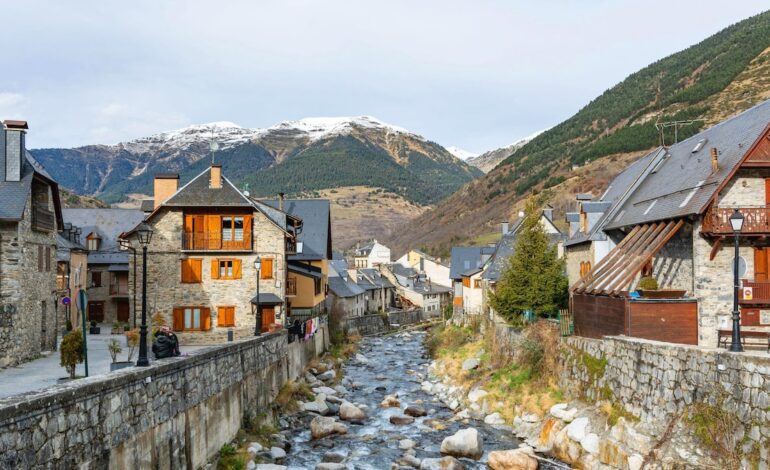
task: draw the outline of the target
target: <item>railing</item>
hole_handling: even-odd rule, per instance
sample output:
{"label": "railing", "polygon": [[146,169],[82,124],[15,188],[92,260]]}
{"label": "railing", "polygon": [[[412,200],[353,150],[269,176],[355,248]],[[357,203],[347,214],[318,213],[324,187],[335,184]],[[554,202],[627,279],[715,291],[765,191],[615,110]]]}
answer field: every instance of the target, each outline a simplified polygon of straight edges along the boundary
{"label": "railing", "polygon": [[[741,230],[741,235],[762,234],[766,234],[770,233],[770,208],[740,208],[738,209],[744,218],[743,226]],[[707,234],[730,235],[734,233],[730,222],[730,218],[734,212],[734,208],[717,208],[711,207],[704,216],[702,232]]]}
{"label": "railing", "polygon": [[252,246],[250,233],[244,232],[241,240],[224,239],[221,232],[183,232],[182,237],[182,250],[207,250],[232,251],[251,250]]}
{"label": "railing", "polygon": [[32,227],[34,230],[45,231],[53,231],[55,228],[55,220],[54,213],[45,208],[38,206],[32,206]]}
{"label": "railing", "polygon": [[740,289],[740,302],[744,304],[770,304],[770,280],[766,281],[760,281],[744,279],[742,281],[742,287],[746,288],[751,287],[751,299],[746,299],[744,294],[746,293],[744,289]]}
{"label": "railing", "polygon": [[297,293],[297,288],[296,279],[294,278],[288,278],[286,281],[286,295],[296,295]]}
{"label": "railing", "polygon": [[297,245],[296,240],[291,238],[287,238],[286,240],[285,249],[287,255],[294,254],[298,253],[297,252]]}

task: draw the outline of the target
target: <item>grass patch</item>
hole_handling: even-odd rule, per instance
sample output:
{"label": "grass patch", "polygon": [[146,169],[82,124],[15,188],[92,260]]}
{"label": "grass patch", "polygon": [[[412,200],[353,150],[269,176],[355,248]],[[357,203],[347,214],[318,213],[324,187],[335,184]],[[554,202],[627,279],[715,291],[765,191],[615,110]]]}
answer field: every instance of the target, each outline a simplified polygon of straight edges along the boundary
{"label": "grass patch", "polygon": [[638,422],[639,418],[625,410],[624,408],[613,401],[605,401],[600,408],[603,413],[607,416],[607,421],[610,426],[613,426],[617,424],[620,418],[624,418],[627,422]]}
{"label": "grass patch", "polygon": [[712,457],[722,462],[726,468],[733,469],[740,468],[741,453],[740,444],[735,438],[736,431],[742,424],[735,414],[728,412],[724,405],[724,397],[716,405],[700,402],[694,403],[685,418],[686,422],[691,426],[694,435],[703,447],[712,453]]}
{"label": "grass patch", "polygon": [[580,351],[580,359],[587,371],[593,382],[595,382],[598,378],[603,376],[605,372],[607,364],[607,360],[604,358],[597,358],[583,351]]}
{"label": "grass patch", "polygon": [[224,444],[218,454],[217,466],[215,467],[219,470],[244,470],[249,460],[248,453],[244,454],[238,450],[234,444]]}
{"label": "grass patch", "polygon": [[299,408],[297,404],[298,401],[308,401],[313,399],[313,394],[309,385],[305,381],[301,382],[289,381],[281,388],[274,401],[274,406],[279,414],[292,414],[298,411]]}

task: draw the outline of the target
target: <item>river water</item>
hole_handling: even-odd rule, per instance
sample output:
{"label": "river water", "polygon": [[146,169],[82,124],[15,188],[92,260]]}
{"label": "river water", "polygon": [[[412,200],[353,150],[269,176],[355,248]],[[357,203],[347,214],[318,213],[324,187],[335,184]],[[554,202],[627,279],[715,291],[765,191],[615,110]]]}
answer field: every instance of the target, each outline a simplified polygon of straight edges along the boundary
{"label": "river water", "polygon": [[[416,442],[416,458],[442,458],[439,451],[442,440],[461,429],[475,427],[483,437],[484,454],[480,460],[459,459],[467,469],[484,469],[489,451],[518,448],[519,442],[509,430],[496,428],[474,419],[465,423],[453,420],[454,413],[434,397],[422,390],[420,384],[427,377],[429,363],[423,346],[424,332],[414,332],[384,337],[368,337],[359,342],[359,352],[366,357],[367,363],[352,359],[342,366],[347,381],[349,392],[343,398],[357,405],[366,405],[367,420],[361,425],[347,423],[348,434],[312,441],[308,424],[312,416],[305,416],[302,423],[290,433],[292,446],[288,453],[286,465],[291,469],[314,469],[326,452],[332,451],[347,454],[345,462],[350,469],[387,469],[405,453],[399,449],[399,440],[407,438]],[[421,405],[428,413],[426,417],[417,417],[412,425],[392,425],[389,420],[391,415],[402,414],[407,405]],[[381,408],[380,404],[385,395],[398,393],[401,408]],[[550,467],[541,463],[540,469],[564,467]]]}

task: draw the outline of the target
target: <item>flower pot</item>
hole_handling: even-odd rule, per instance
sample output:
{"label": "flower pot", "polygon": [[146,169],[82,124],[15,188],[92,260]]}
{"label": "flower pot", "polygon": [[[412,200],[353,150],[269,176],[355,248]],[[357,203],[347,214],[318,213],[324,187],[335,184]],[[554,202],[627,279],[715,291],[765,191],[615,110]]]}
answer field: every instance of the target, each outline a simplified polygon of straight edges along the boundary
{"label": "flower pot", "polygon": [[119,362],[114,362],[110,363],[110,371],[113,371],[131,367],[135,366],[133,361],[117,361]]}
{"label": "flower pot", "polygon": [[90,327],[89,330],[89,334],[96,335],[100,334],[101,328],[98,326],[94,327]]}
{"label": "flower pot", "polygon": [[638,291],[641,297],[649,299],[676,299],[684,297],[687,291],[685,290],[669,289],[647,290],[643,289],[639,289]]}

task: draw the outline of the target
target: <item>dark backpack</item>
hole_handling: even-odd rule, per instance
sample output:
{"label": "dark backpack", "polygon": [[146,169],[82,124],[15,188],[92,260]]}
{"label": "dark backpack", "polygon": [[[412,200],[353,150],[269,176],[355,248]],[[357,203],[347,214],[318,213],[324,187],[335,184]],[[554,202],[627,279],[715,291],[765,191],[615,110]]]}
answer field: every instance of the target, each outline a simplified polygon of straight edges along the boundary
{"label": "dark backpack", "polygon": [[156,359],[160,359],[174,356],[174,341],[170,337],[163,335],[159,335],[156,339],[152,347],[152,350],[154,354]]}

